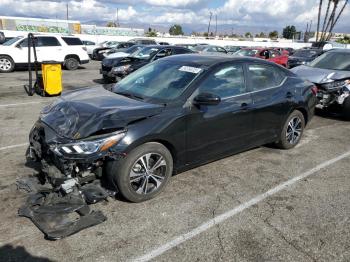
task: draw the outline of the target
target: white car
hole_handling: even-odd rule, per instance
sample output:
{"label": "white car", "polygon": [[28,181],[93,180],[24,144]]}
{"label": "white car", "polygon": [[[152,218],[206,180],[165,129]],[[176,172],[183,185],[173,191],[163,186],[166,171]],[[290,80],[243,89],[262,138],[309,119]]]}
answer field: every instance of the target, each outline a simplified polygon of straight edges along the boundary
{"label": "white car", "polygon": [[[67,70],[74,70],[78,68],[80,64],[88,63],[90,60],[85,47],[79,38],[75,37],[65,36],[39,35],[35,35],[37,58],[38,62],[49,61],[53,61],[61,63]],[[28,63],[28,37],[16,37],[6,42],[0,46],[0,72],[4,73],[11,72],[17,67],[26,66]],[[34,59],[33,49],[31,47],[31,61],[35,60]]]}
{"label": "white car", "polygon": [[96,48],[101,47],[101,45],[99,45],[92,41],[86,40],[82,40],[82,43],[85,45],[86,49],[87,52],[90,58],[92,57],[93,51]]}

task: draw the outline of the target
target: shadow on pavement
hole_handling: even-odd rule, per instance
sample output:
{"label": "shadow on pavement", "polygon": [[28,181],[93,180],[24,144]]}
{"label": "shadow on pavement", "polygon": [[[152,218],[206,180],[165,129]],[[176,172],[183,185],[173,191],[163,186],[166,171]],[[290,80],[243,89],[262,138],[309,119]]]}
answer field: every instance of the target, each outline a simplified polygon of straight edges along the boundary
{"label": "shadow on pavement", "polygon": [[28,252],[27,252],[25,248],[21,246],[15,247],[11,245],[7,244],[8,245],[1,246],[0,249],[0,261],[5,262],[33,262],[49,262],[54,261],[47,258],[37,257],[33,256]]}

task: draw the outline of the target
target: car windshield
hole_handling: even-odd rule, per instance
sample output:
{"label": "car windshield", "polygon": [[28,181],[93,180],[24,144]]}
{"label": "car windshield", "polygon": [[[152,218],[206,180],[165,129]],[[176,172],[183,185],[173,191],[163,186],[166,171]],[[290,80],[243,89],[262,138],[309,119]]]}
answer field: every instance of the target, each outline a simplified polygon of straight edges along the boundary
{"label": "car windshield", "polygon": [[300,50],[296,51],[293,55],[293,56],[300,57],[306,57],[310,58],[316,55],[317,55],[318,52],[314,50]]}
{"label": "car windshield", "polygon": [[336,70],[341,70],[350,71],[350,52],[329,52],[320,56],[308,65],[315,68],[327,69]]}
{"label": "car windshield", "polygon": [[252,49],[242,49],[234,53],[235,55],[240,56],[255,56],[257,54],[258,50]]}
{"label": "car windshield", "polygon": [[140,50],[138,50],[133,53],[132,53],[131,57],[142,59],[148,60],[146,59],[148,59],[154,55],[159,51],[159,48],[149,47],[147,47]]}
{"label": "car windshield", "polygon": [[141,68],[128,76],[116,84],[113,89],[115,93],[136,98],[137,99],[147,100],[152,103],[166,103],[179,97],[186,89],[191,82],[202,73],[203,69],[192,65],[174,61],[159,60]]}
{"label": "car windshield", "polygon": [[205,50],[208,46],[200,45],[197,46],[192,49],[196,51],[201,51]]}
{"label": "car windshield", "polygon": [[3,46],[9,46],[21,39],[23,38],[21,37],[17,37],[13,38],[3,43]]}
{"label": "car windshield", "polygon": [[142,46],[132,46],[130,47],[126,50],[123,52],[130,54],[131,54],[143,48]]}

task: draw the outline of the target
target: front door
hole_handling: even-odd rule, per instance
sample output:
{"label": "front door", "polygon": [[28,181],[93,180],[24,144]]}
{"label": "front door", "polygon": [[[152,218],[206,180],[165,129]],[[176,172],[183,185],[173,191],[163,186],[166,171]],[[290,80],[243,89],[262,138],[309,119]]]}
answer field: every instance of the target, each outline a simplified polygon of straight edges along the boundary
{"label": "front door", "polygon": [[216,105],[190,105],[187,121],[187,162],[192,164],[206,162],[223,156],[231,153],[243,150],[246,146],[246,142],[250,135],[252,124],[252,119],[251,108],[252,102],[251,95],[247,92],[244,73],[244,68],[242,64],[232,63],[222,65],[214,70],[200,83],[198,88],[191,97],[192,100],[196,95],[203,93],[211,93],[217,95],[221,98],[221,102]]}

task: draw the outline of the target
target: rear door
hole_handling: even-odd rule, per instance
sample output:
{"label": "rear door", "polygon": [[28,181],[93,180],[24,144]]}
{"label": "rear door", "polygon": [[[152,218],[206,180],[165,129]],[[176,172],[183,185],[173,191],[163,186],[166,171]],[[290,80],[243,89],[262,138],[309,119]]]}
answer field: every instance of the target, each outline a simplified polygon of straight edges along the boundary
{"label": "rear door", "polygon": [[237,63],[231,63],[222,65],[215,69],[201,82],[196,90],[191,97],[192,101],[195,96],[201,93],[211,93],[217,95],[221,98],[221,102],[217,105],[192,105],[189,109],[187,124],[187,159],[189,163],[202,163],[210,160],[215,159],[233,152],[244,150],[251,135],[252,129],[252,114],[250,110],[252,103],[251,94],[247,92],[245,78],[244,68],[243,64]]}
{"label": "rear door", "polygon": [[292,94],[283,85],[287,78],[286,74],[277,66],[257,63],[247,64],[248,82],[249,90],[251,91],[253,103],[253,115],[254,131],[253,138],[251,141],[251,145],[260,145],[269,142],[278,137],[281,125],[281,124],[291,108],[289,99],[291,98]]}
{"label": "rear door", "polygon": [[62,53],[62,47],[60,43],[56,37],[50,36],[38,36],[37,39],[37,49],[36,47],[39,62],[48,61],[52,61],[63,62]]}

